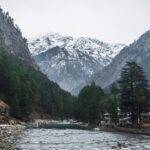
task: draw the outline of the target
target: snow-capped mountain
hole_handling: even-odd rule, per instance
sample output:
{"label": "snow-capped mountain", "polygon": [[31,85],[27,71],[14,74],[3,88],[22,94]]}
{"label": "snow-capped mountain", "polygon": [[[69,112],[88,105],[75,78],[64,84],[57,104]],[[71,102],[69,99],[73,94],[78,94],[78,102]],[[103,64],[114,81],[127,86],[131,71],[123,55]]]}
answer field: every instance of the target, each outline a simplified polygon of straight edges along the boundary
{"label": "snow-capped mountain", "polygon": [[103,88],[107,88],[108,87],[113,83],[117,81],[120,77],[121,69],[125,66],[126,62],[134,61],[143,68],[143,70],[145,73],[146,77],[149,81],[150,84],[150,30],[149,30],[139,37],[138,40],[135,41],[131,44],[122,49],[120,53],[115,57],[109,65],[104,68],[99,72],[92,76],[91,80],[93,80],[99,85]]}
{"label": "snow-capped mountain", "polygon": [[47,35],[35,38],[29,41],[29,47],[30,51],[34,56],[46,51],[49,49],[56,47],[65,48],[69,53],[70,54],[75,56],[76,54],[76,50],[78,50],[86,54],[87,54],[95,59],[96,59],[101,62],[104,66],[110,63],[110,62],[120,51],[125,45],[121,44],[111,44],[105,43],[96,39],[92,38],[83,37],[76,39],[73,38],[69,36],[63,36],[57,33],[55,34],[47,34]]}
{"label": "snow-capped mountain", "polygon": [[37,63],[40,67],[43,72],[48,76],[50,80],[52,80],[56,82],[64,89],[70,92],[75,93],[77,92],[73,90],[77,88],[80,89],[81,84],[85,83],[85,81],[95,73],[96,73],[109,64],[112,60],[120,51],[125,45],[121,44],[109,44],[98,40],[93,38],[82,37],[77,39],[67,36],[63,36],[59,34],[47,34],[47,35],[36,38],[29,41],[28,45],[31,52]]}

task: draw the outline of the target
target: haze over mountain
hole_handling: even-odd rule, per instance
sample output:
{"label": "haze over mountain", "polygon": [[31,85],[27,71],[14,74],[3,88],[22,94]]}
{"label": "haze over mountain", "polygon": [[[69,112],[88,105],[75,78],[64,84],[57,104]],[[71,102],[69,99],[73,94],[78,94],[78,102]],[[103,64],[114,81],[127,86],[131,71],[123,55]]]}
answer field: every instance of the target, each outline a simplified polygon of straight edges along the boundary
{"label": "haze over mountain", "polygon": [[51,32],[57,32],[63,35],[70,35],[77,38],[81,37],[94,37],[103,41],[110,43],[123,43],[127,45],[131,43],[139,36],[149,29],[150,21],[150,16],[149,18],[150,10],[149,8],[150,4],[150,0],[37,0],[19,0],[0,0],[0,4],[5,10],[9,12],[21,29],[23,33],[23,35],[29,38],[39,35]]}
{"label": "haze over mountain", "polygon": [[121,44],[109,44],[98,40],[98,39],[83,37],[76,39],[72,37],[67,36],[63,36],[59,34],[49,34],[30,40],[28,45],[31,52],[35,60],[43,72],[47,75],[49,79],[56,82],[64,89],[74,94],[76,93],[76,88],[79,87],[78,90],[82,89],[79,86],[87,81],[91,76],[99,71],[104,67],[108,65],[112,60],[120,51],[125,45]]}

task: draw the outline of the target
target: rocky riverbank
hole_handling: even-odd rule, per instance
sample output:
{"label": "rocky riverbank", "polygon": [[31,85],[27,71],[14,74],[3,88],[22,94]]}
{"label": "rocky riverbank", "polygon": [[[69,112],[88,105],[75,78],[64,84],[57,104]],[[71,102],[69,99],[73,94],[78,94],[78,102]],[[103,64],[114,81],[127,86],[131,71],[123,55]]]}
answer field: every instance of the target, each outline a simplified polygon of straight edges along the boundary
{"label": "rocky riverbank", "polygon": [[114,127],[115,130],[120,132],[124,132],[128,133],[137,134],[149,135],[150,137],[150,128],[149,127],[147,128],[132,128],[118,127]]}
{"label": "rocky riverbank", "polygon": [[126,127],[112,126],[103,126],[99,127],[100,132],[101,131],[110,132],[122,132],[132,134],[137,134],[146,135],[150,136],[150,127],[147,127],[143,128],[145,127],[141,128],[131,127]]}
{"label": "rocky riverbank", "polygon": [[0,124],[0,150],[18,150],[15,146],[15,142],[14,144],[12,139],[19,134],[25,129],[25,124],[20,125],[20,124],[11,125],[5,124]]}
{"label": "rocky riverbank", "polygon": [[133,127],[121,127],[113,125],[108,126],[110,125],[104,126],[106,125],[101,126],[97,126],[86,124],[88,123],[79,122],[75,120],[69,119],[71,120],[62,120],[64,121],[58,120],[35,120],[34,122],[28,123],[28,127],[35,128],[60,128],[60,126],[63,128],[73,128],[71,129],[76,128],[74,129],[78,128],[79,130],[79,128],[83,129],[99,131],[114,132],[124,132],[133,134],[137,134],[150,135],[150,127],[137,128]]}
{"label": "rocky riverbank", "polygon": [[[34,132],[34,128],[39,128],[39,130],[44,131],[44,129],[41,130],[40,128],[42,127],[47,128],[54,128],[55,126],[55,131],[57,126],[60,130],[60,125],[62,129],[66,126],[66,128],[71,130],[72,129],[80,129],[79,127],[84,127],[83,129],[87,129],[88,132],[91,132],[92,129],[98,133],[103,134],[103,132],[97,132],[99,131],[103,131],[108,134],[113,134],[113,132],[120,134],[120,132],[131,133],[137,134],[141,134],[150,135],[150,128],[133,128],[110,126],[100,126],[98,127],[90,126],[87,124],[73,120],[62,120],[64,121],[56,120],[36,120],[33,122],[25,124],[20,122],[19,122],[12,125],[0,124],[0,150],[19,150],[15,144],[16,142],[16,138],[25,128],[29,128],[29,130],[33,130]],[[122,144],[123,142],[122,143],[118,142],[117,145],[118,146],[112,146],[112,149],[116,149],[118,147],[124,147],[124,149],[127,145]],[[84,130],[80,130],[82,131]]]}

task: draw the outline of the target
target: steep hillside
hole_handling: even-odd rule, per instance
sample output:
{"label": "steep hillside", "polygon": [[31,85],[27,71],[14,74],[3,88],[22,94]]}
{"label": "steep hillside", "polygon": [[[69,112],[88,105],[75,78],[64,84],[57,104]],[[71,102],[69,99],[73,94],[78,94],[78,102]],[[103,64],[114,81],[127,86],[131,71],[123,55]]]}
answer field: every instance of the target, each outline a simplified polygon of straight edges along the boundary
{"label": "steep hillside", "polygon": [[127,61],[136,61],[143,69],[146,74],[148,79],[150,80],[150,31],[145,32],[140,38],[130,45],[124,48],[120,53],[120,54],[115,57],[111,64],[106,67],[101,71],[93,76],[92,79],[92,80],[94,79],[96,83],[100,85],[104,88],[105,88],[110,85],[114,82],[120,78],[120,74],[121,70],[124,66]]}
{"label": "steep hillside", "polygon": [[75,94],[77,90],[76,89],[78,86],[78,92],[81,88],[80,85],[85,83],[93,74],[101,70],[103,67],[108,65],[112,60],[120,51],[124,46],[125,45],[119,44],[110,44],[102,42],[96,39],[82,37],[78,39],[75,39],[71,37],[68,37],[62,36],[58,34],[49,34],[44,36],[34,39],[29,42],[29,48],[35,60],[40,67],[43,72],[47,75],[49,79],[54,81],[58,83],[62,88]]}
{"label": "steep hillside", "polygon": [[49,80],[38,68],[33,59],[30,55],[27,45],[26,40],[22,37],[21,32],[18,28],[14,26],[13,20],[9,17],[8,13],[4,13],[0,8],[0,99],[10,106],[10,111],[11,115],[17,118],[27,120],[31,117],[33,113],[44,114],[48,114],[49,116],[66,117],[73,117],[73,108],[74,104],[73,103],[75,98],[69,93],[63,90],[55,83]]}
{"label": "steep hillside", "polygon": [[4,13],[2,9],[0,7],[0,48],[4,48],[8,52],[15,55],[16,56],[20,58],[20,59],[33,66],[36,68],[38,67],[35,64],[35,63],[31,57],[26,40],[26,39],[22,37],[22,34],[20,30],[17,25],[15,25],[13,20],[9,15],[8,13]]}
{"label": "steep hillside", "polygon": [[28,119],[28,118],[31,114],[35,112],[48,114],[52,116],[61,116],[59,117],[67,116],[71,116],[73,112],[73,103],[74,97],[71,96],[71,94],[61,89],[56,83],[49,81],[49,79],[43,74],[17,57],[8,53],[6,50],[0,49],[0,99],[4,100],[10,107],[11,109],[11,114],[15,117],[21,119]]}

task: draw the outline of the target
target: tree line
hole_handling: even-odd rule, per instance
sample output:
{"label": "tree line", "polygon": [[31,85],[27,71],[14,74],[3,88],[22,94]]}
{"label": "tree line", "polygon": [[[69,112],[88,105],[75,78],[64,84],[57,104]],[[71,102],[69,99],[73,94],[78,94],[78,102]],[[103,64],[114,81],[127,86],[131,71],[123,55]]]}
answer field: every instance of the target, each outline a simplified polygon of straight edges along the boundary
{"label": "tree line", "polygon": [[90,123],[91,124],[100,123],[100,121],[104,119],[104,113],[107,113],[106,112],[111,114],[111,119],[113,122],[117,122],[119,116],[118,115],[118,109],[119,109],[121,113],[125,115],[129,114],[131,117],[131,122],[134,124],[139,124],[141,120],[141,113],[144,112],[148,112],[149,108],[148,107],[150,103],[149,99],[150,97],[150,93],[149,89],[148,82],[146,79],[145,75],[141,67],[134,62],[127,62],[121,72],[120,80],[119,80],[111,86],[110,92],[104,92],[103,89],[98,86],[93,82],[92,84],[87,86],[82,89],[78,96],[77,105],[77,112],[76,116],[79,120]]}
{"label": "tree line", "polygon": [[9,54],[4,50],[0,48],[0,99],[1,99],[7,103],[10,107],[10,111],[12,116],[16,118],[21,119],[28,120],[30,115],[32,112],[45,113],[49,114],[52,116],[57,116],[62,118],[65,117],[72,117],[74,112],[73,111],[74,100],[75,102],[76,98],[69,93],[61,89],[56,83],[49,81],[49,80],[46,75],[42,74],[39,70],[36,70],[21,60],[16,56]]}
{"label": "tree line", "polygon": [[118,109],[125,114],[130,114],[132,123],[139,123],[141,119],[141,113],[144,111],[148,111],[149,99],[149,89],[148,82],[143,71],[141,67],[134,62],[127,62],[121,72],[120,80],[115,83],[111,86],[110,92],[105,92],[101,87],[97,85],[93,82],[82,89],[77,97],[71,95],[70,93],[63,90],[55,83],[49,80],[46,75],[42,74],[39,70],[36,70],[15,56],[7,53],[4,49],[0,49],[0,99],[4,100],[11,108],[11,115],[18,119],[29,120],[31,115],[34,111],[40,113],[44,113],[61,118],[75,118],[78,120],[92,124],[99,124],[101,120],[104,120],[104,115],[106,112],[111,114],[111,118],[113,122],[117,122],[118,116]]}

